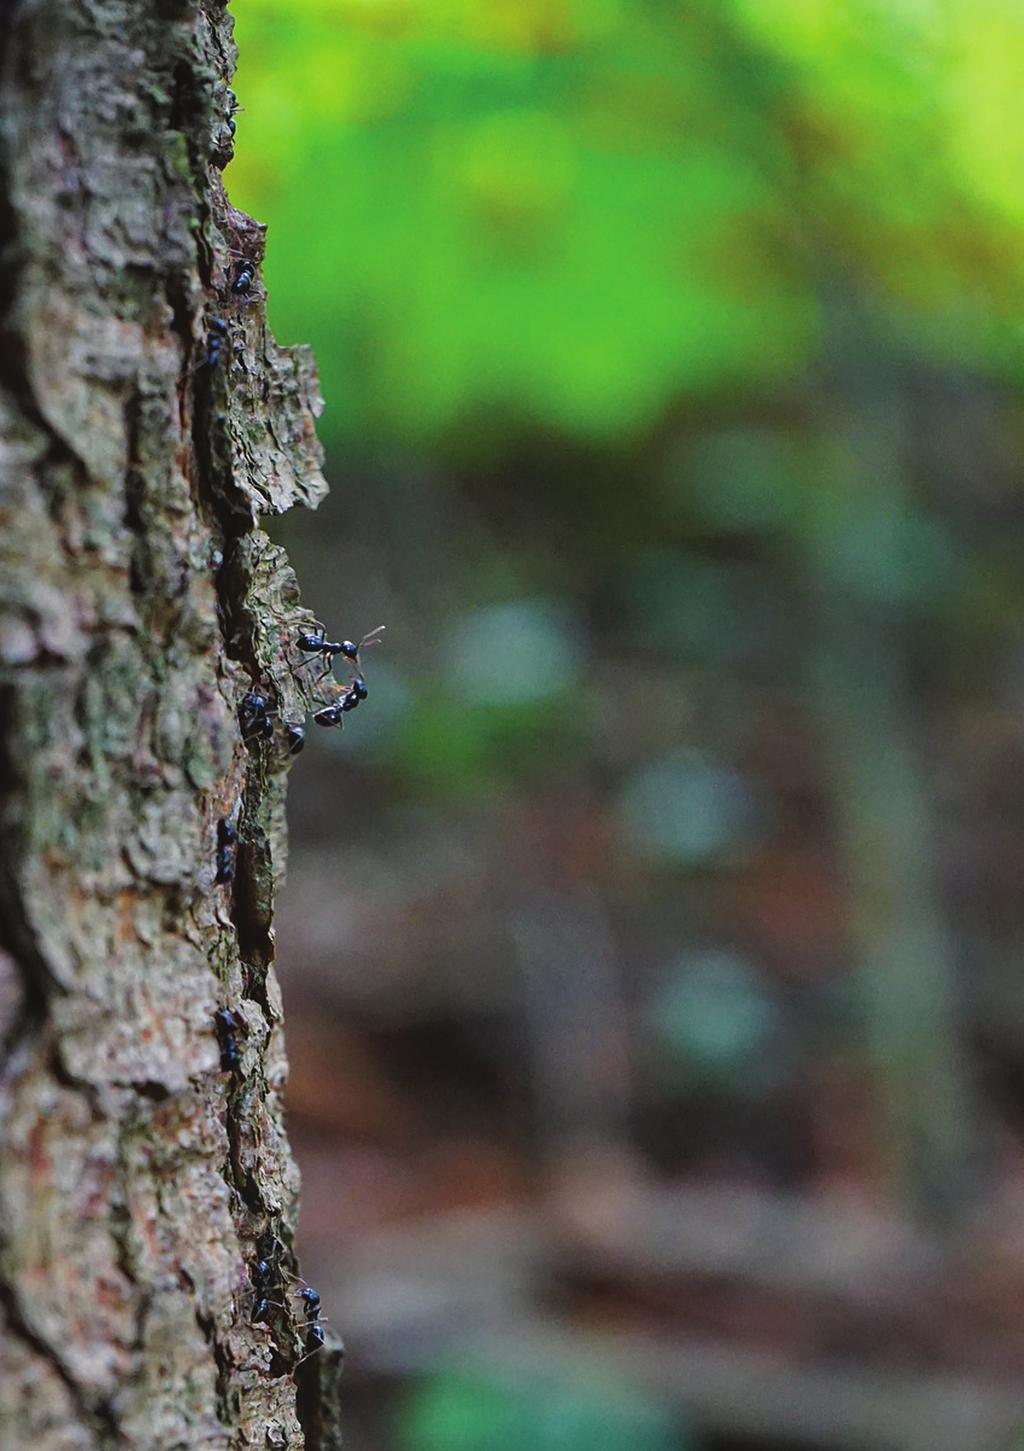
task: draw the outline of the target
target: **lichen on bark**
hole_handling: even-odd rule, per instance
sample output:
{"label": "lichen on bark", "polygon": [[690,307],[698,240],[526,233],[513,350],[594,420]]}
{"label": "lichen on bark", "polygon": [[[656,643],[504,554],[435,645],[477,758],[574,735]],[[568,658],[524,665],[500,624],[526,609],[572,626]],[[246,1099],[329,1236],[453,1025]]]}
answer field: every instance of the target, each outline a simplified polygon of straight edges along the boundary
{"label": "lichen on bark", "polygon": [[[335,1352],[301,1366],[305,1329],[289,1290],[298,1183],[281,1116],[286,1066],[274,956],[273,899],[283,869],[286,754],[281,723],[302,719],[307,703],[289,643],[310,620],[285,557],[258,528],[259,516],[319,502],[325,490],[313,421],[321,406],[308,350],[278,348],[268,331],[259,272],[248,292],[233,290],[241,264],[262,259],[263,227],[228,204],[218,170],[230,158],[231,17],[215,0],[24,0],[0,19],[0,242],[4,251],[0,297],[0,658],[3,867],[0,879],[0,1446],[65,1451],[124,1448],[328,1447],[336,1443]],[[240,703],[254,689],[270,703],[274,733],[246,733]],[[254,1322],[260,1262],[269,1261],[275,1307]],[[232,1013],[238,1066],[230,1065],[215,1013]]]}

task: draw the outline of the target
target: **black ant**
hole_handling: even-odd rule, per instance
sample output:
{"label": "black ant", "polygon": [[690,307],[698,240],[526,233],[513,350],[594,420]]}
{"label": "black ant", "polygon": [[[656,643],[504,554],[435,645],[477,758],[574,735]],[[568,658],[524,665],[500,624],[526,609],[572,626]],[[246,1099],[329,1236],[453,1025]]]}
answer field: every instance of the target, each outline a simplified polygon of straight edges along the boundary
{"label": "black ant", "polygon": [[305,1310],[305,1353],[293,1369],[296,1369],[326,1345],[324,1325],[320,1315],[321,1297],[313,1287],[306,1284],[299,1294],[299,1298],[303,1303]]}
{"label": "black ant", "polygon": [[342,725],[342,705],[337,703],[322,708],[313,715],[314,722],[318,725],[325,728],[336,727]]}
{"label": "black ant", "polygon": [[215,317],[210,319],[207,341],[205,364],[211,368],[215,368],[219,362],[227,339],[228,327],[225,319]]}
{"label": "black ant", "polygon": [[229,99],[228,108],[228,117],[227,124],[230,135],[234,138],[236,131],[235,115],[244,110],[238,103],[235,93],[228,87],[227,94]]}
{"label": "black ant", "polygon": [[[281,1242],[268,1232],[257,1244],[257,1253],[260,1257],[252,1268],[251,1274],[256,1300],[252,1316],[252,1324],[269,1322],[272,1310],[285,1310],[286,1304],[272,1298],[275,1277],[279,1276],[301,1286],[301,1290],[292,1290],[303,1306],[304,1353],[293,1367],[293,1371],[326,1345],[325,1326],[327,1322],[321,1318],[321,1298],[319,1292],[297,1275],[291,1273],[280,1264]],[[339,1339],[334,1347],[342,1356],[345,1350]]]}
{"label": "black ant", "polygon": [[257,1242],[256,1252],[259,1257],[252,1267],[251,1276],[256,1299],[250,1323],[255,1324],[268,1321],[271,1310],[284,1308],[281,1302],[271,1298],[275,1276],[282,1272],[280,1259],[283,1249],[281,1242],[271,1231],[266,1231]]}
{"label": "black ant", "polygon": [[234,277],[231,283],[231,292],[240,295],[248,294],[251,290],[256,274],[256,264],[246,258],[237,264]]}
{"label": "black ant", "polygon": [[250,1323],[256,1324],[267,1320],[271,1308],[280,1308],[278,1303],[269,1298],[270,1284],[274,1269],[272,1260],[264,1258],[259,1260],[254,1267],[253,1282],[257,1298]]}
{"label": "black ant", "polygon": [[342,716],[358,706],[360,701],[367,698],[368,692],[361,676],[356,679],[335,702],[323,707],[314,714],[314,722],[323,727],[335,727],[343,724]]}
{"label": "black ant", "polygon": [[224,318],[214,317],[209,320],[205,350],[205,354],[200,362],[190,369],[186,376],[190,378],[204,367],[215,369],[221,361],[228,339],[228,326]]}
{"label": "black ant", "polygon": [[292,1291],[302,1303],[305,1311],[305,1321],[307,1325],[315,1324],[320,1316],[321,1298],[320,1293],[301,1277],[286,1270],[282,1270],[282,1274],[295,1285],[302,1285],[302,1289]]}
{"label": "black ant", "polygon": [[220,1049],[220,1061],[222,1071],[236,1071],[240,1065],[240,1051],[237,1036],[238,1031],[244,1027],[244,1021],[240,1015],[228,1009],[217,1009],[214,1016]]}
{"label": "black ant", "polygon": [[221,819],[218,823],[218,843],[216,855],[216,868],[215,883],[220,884],[230,882],[233,875],[233,854],[232,849],[237,841],[237,833],[234,827],[226,820]]}
{"label": "black ant", "polygon": [[299,1293],[298,1297],[303,1303],[305,1308],[307,1323],[314,1323],[319,1317],[321,1298],[319,1294],[312,1286],[306,1285]]}
{"label": "black ant", "polygon": [[360,650],[378,642],[386,627],[382,625],[365,635],[358,643],[348,640],[334,642],[326,639],[326,627],[317,622],[314,631],[300,633],[296,643],[301,651],[320,656],[324,666],[321,678],[330,671],[334,657],[339,654],[358,667],[360,666]]}
{"label": "black ant", "polygon": [[[323,1324],[320,1317],[321,1297],[316,1290],[298,1277],[289,1275],[284,1271],[280,1271],[289,1278],[304,1286],[297,1294],[304,1308],[305,1353],[297,1363],[295,1368],[322,1348],[326,1342]],[[272,1282],[275,1272],[274,1253],[272,1249],[254,1265],[252,1276],[254,1290],[257,1296],[252,1315],[252,1324],[267,1323],[272,1311],[286,1308],[282,1302],[271,1298]]]}
{"label": "black ant", "polygon": [[249,690],[243,698],[239,708],[240,723],[246,740],[255,738],[270,739],[273,734],[273,715],[277,713],[272,711],[265,696],[255,690]]}
{"label": "black ant", "polygon": [[308,1327],[306,1338],[306,1353],[296,1364],[296,1369],[326,1345],[325,1328],[317,1321]]}
{"label": "black ant", "polygon": [[[266,697],[256,690],[249,690],[243,698],[239,708],[239,717],[243,732],[243,738],[247,741],[255,739],[272,740],[274,732],[274,719],[279,712],[271,707]],[[289,755],[294,756],[301,752],[305,744],[305,731],[302,724],[288,721],[285,725],[285,745]]]}

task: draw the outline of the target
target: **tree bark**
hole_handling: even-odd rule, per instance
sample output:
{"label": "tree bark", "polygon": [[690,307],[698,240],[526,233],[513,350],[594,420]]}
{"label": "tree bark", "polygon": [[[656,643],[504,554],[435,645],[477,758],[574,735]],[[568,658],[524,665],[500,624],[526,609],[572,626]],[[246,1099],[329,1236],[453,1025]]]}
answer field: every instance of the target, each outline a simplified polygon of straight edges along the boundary
{"label": "tree bark", "polygon": [[284,865],[285,724],[305,717],[303,674],[293,656],[297,632],[311,625],[285,557],[256,526],[258,516],[318,502],[325,490],[313,420],[321,405],[309,352],[277,348],[267,329],[259,271],[265,228],[229,205],[218,172],[232,154],[232,21],[217,0],[26,0],[3,11],[0,158],[0,503],[3,513],[0,655],[3,862],[0,884],[0,1444],[9,1451],[335,1446],[337,1348],[303,1362],[309,1325],[295,1293],[292,1244],[298,1184],[281,1117],[286,1067],[274,956],[273,899]]}

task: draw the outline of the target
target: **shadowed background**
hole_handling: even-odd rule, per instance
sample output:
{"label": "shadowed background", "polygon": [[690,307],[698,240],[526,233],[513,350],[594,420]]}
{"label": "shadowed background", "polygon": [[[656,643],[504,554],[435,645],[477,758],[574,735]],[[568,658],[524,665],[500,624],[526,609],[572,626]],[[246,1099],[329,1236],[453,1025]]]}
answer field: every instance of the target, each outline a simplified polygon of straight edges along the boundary
{"label": "shadowed background", "polygon": [[270,224],[265,275],[276,336],[314,344],[328,407],[320,426],[334,492],[318,514],[280,525],[310,604],[336,639],[387,624],[386,643],[364,657],[370,697],[341,732],[317,732],[291,777],[291,863],[278,928],[292,1067],[290,1126],[303,1173],[302,1262],[347,1342],[348,1451],[827,1451],[1005,1451],[1024,1444],[1024,830],[1024,499],[1021,492],[1024,144],[1019,112],[1024,20],[1013,0],[322,0],[248,0],[238,7],[238,156],[227,173],[233,200]]}

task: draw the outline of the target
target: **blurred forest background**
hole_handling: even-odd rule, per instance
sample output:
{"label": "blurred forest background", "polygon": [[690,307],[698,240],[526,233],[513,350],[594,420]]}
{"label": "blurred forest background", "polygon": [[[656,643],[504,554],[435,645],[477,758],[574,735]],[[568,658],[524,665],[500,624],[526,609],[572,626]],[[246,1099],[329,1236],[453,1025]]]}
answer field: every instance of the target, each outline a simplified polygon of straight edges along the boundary
{"label": "blurred forest background", "polygon": [[348,1451],[1003,1451],[1024,1445],[1024,132],[1024,14],[1017,0],[246,0],[238,5],[238,155],[227,173],[233,200],[270,224],[265,275],[277,337],[314,344],[328,407],[321,425],[334,492],[318,514],[281,525],[311,606],[334,638],[389,627],[365,662],[370,698],[342,732],[317,732],[291,778],[292,860],[278,929],[292,1063],[291,1128],[304,1176],[302,1262],[347,1343]]}

